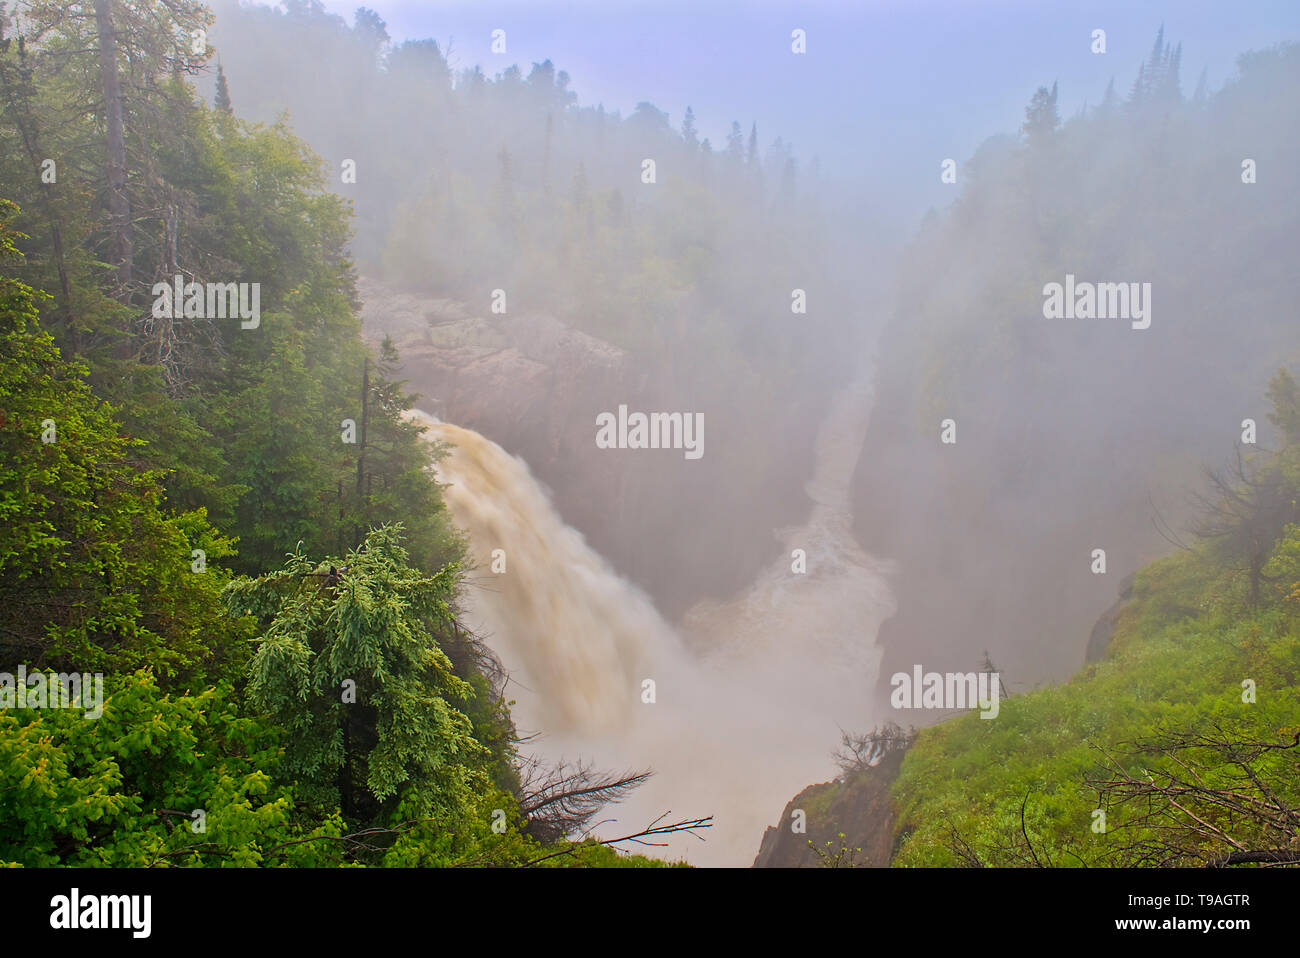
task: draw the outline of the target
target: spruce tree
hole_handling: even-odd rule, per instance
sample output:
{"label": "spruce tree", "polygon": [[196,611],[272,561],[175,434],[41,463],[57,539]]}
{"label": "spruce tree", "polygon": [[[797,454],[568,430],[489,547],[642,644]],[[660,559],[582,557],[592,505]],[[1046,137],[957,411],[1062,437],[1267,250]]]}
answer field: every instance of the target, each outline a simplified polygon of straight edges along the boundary
{"label": "spruce tree", "polygon": [[1022,130],[1031,142],[1037,141],[1050,134],[1061,124],[1057,108],[1058,87],[1055,81],[1050,91],[1045,87],[1038,88],[1025,112],[1026,117]]}
{"label": "spruce tree", "polygon": [[450,625],[457,567],[451,564],[431,577],[410,566],[400,524],[371,530],[360,547],[343,556],[313,561],[300,551],[290,556],[281,570],[253,579],[235,580],[226,590],[227,610],[236,617],[252,615],[263,633],[250,665],[249,699],[287,731],[286,768],[302,783],[302,794],[324,808],[340,807],[349,825],[363,826],[414,818],[445,818],[465,813],[485,783],[483,747],[474,739],[470,721],[459,707],[471,695],[471,687],[458,677],[434,635]]}
{"label": "spruce tree", "polygon": [[227,80],[222,65],[218,62],[218,68],[215,99],[215,107],[219,110],[229,115],[233,113]]}
{"label": "spruce tree", "polygon": [[688,148],[694,151],[697,147],[699,142],[695,123],[695,116],[691,107],[687,106],[681,128],[681,135]]}
{"label": "spruce tree", "polygon": [[[64,360],[49,333],[40,327],[36,304],[41,295],[16,279],[0,276],[0,517],[0,661],[94,671],[128,671],[149,665],[161,676],[189,674],[222,651],[222,636],[231,632],[216,612],[218,595],[226,579],[214,563],[233,552],[232,544],[211,528],[202,509],[174,516],[165,511],[160,473],[141,468],[143,440],[121,436],[111,408],[93,395],[80,362]],[[13,240],[0,223],[0,261],[16,256]]]}

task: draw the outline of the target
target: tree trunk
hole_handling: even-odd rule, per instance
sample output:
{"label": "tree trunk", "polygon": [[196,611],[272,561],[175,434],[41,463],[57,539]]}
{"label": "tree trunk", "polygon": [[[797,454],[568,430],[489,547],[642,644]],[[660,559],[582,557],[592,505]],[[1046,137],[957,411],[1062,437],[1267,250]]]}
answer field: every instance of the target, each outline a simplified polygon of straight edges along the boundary
{"label": "tree trunk", "polygon": [[[369,369],[369,357],[366,356],[363,367],[363,379],[361,393],[361,410],[360,441],[357,465],[356,488],[358,515],[365,517],[366,511],[367,495],[365,466],[368,423]],[[354,529],[354,547],[360,546],[362,533],[358,524]]]}
{"label": "tree trunk", "polygon": [[117,298],[124,303],[129,302],[133,262],[132,228],[130,204],[127,188],[127,171],[122,98],[117,69],[116,37],[111,14],[111,0],[95,0],[94,7],[96,20],[101,81],[106,117],[106,146],[109,211],[112,231],[112,261],[117,268]]}
{"label": "tree trunk", "polygon": [[33,166],[41,176],[41,193],[44,210],[50,225],[53,256],[55,260],[64,307],[64,318],[73,351],[77,350],[78,335],[72,323],[72,295],[70,279],[67,271],[59,217],[56,213],[50,184],[44,181],[41,168],[42,158],[36,145],[31,118],[22,116],[15,110],[15,124],[23,138],[26,149]]}
{"label": "tree trunk", "polygon": [[361,414],[359,451],[356,480],[356,485],[359,502],[363,494],[363,484],[365,473],[365,460],[368,419],[368,405],[369,383],[368,369],[369,365],[369,356],[364,359],[363,370],[363,377],[361,393]]}

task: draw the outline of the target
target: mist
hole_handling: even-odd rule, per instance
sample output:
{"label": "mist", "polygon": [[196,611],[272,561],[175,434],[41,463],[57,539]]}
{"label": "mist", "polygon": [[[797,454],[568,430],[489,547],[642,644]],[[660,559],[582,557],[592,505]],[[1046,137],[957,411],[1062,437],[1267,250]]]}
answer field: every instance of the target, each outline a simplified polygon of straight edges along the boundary
{"label": "mist", "polygon": [[[529,4],[216,0],[202,6],[108,0],[67,10],[53,2],[0,4],[1,280],[14,295],[0,337],[51,333],[12,348],[16,386],[3,394],[17,424],[42,423],[41,447],[14,446],[14,462],[41,463],[99,427],[121,469],[79,500],[80,478],[5,509],[59,513],[0,556],[0,574],[38,578],[92,534],[61,527],[134,489],[111,541],[53,587],[73,599],[14,601],[0,651],[90,674],[75,652],[128,676],[158,670],[166,696],[227,682],[241,709],[296,739],[279,786],[321,778],[281,804],[363,829],[396,821],[409,785],[428,821],[473,820],[437,852],[395,828],[375,861],[533,865],[672,818],[708,823],[666,835],[652,856],[704,866],[840,864],[829,838],[866,836],[881,867],[956,807],[981,808],[992,787],[905,822],[933,790],[1009,761],[983,752],[998,727],[1045,726],[1032,696],[1131,667],[1111,638],[1203,621],[1240,599],[1240,622],[1276,600],[1279,635],[1295,610],[1286,536],[1300,535],[1294,371],[1300,363],[1300,9],[1291,3],[999,2]],[[276,692],[350,613],[346,643],[374,625],[379,646],[427,630],[432,642],[401,659],[420,680],[372,701],[435,704],[333,732],[336,704]],[[529,768],[653,774],[587,809],[530,822]],[[159,610],[128,597],[103,628],[79,596],[121,587],[130,544],[216,573],[200,585],[173,569],[126,576]],[[1019,836],[990,838],[1009,818],[993,803],[945,862],[1038,861],[1023,803]],[[409,721],[427,750],[356,751]],[[485,811],[511,818],[519,846],[487,853]],[[321,605],[297,605],[278,576],[317,581]],[[79,383],[104,409],[47,413]],[[1002,696],[991,709],[948,694],[965,680]],[[1137,677],[1117,682],[1138,704],[1159,697]],[[53,466],[12,486],[55,485]],[[1199,577],[1168,563],[1214,560]]]}
{"label": "mist", "polygon": [[[426,411],[477,433],[437,434],[519,457],[510,489],[474,492],[465,472],[452,473],[450,503],[481,559],[470,615],[525,687],[519,711],[547,756],[583,754],[659,769],[655,785],[618,815],[701,796],[725,833],[713,862],[741,865],[798,782],[837,775],[829,757],[841,729],[890,720],[887,676],[914,663],[960,671],[994,663],[1014,692],[1060,680],[1083,662],[1092,623],[1119,597],[1128,574],[1181,541],[1197,467],[1225,453],[1242,418],[1263,419],[1262,384],[1273,367],[1295,360],[1296,234],[1296,47],[1246,48],[1296,31],[1296,10],[1273,4],[1223,30],[1219,4],[1189,5],[1168,21],[1150,4],[1043,13],[1012,5],[923,4],[851,14],[816,5],[803,12],[809,52],[792,55],[788,14],[773,4],[744,17],[716,6],[696,19],[684,7],[583,10],[544,24],[523,8],[386,9],[344,20],[319,5],[218,5],[215,37],[238,113],[255,120],[285,118],[320,154],[338,193],[353,202],[367,336],[393,335]],[[707,424],[707,456],[598,448],[593,426],[619,408],[697,412]],[[1149,326],[1119,318],[1046,318],[1045,287],[1068,279],[1146,288]],[[641,707],[635,691],[651,654],[671,657],[681,683],[702,682],[708,708]],[[755,746],[739,716],[784,714],[785,733]],[[484,514],[528,491],[530,505],[485,525]],[[483,575],[493,547],[511,556],[507,575]],[[682,758],[690,727],[712,757]],[[742,749],[741,767],[719,766],[716,749]],[[1105,575],[1088,567],[1095,547],[1106,550]],[[508,32],[508,54],[491,48],[496,27]],[[576,655],[587,678],[561,677]],[[1259,169],[1255,184],[1242,183],[1244,159]]]}

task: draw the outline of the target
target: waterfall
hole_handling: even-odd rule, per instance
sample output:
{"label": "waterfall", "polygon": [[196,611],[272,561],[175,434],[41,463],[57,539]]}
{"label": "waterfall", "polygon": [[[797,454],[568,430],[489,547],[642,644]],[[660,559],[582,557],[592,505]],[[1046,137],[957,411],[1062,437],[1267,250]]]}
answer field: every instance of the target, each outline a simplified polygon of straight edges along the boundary
{"label": "waterfall", "polygon": [[[841,728],[859,730],[872,724],[869,703],[879,665],[876,633],[895,608],[887,584],[889,565],[868,555],[852,537],[848,490],[866,430],[871,394],[864,378],[837,394],[817,436],[812,477],[805,487],[813,506],[807,523],[775,532],[781,549],[748,590],[728,601],[696,604],[677,629],[662,618],[647,595],[624,579],[563,520],[526,464],[480,434],[413,412],[429,429],[427,436],[453,447],[436,465],[451,515],[468,535],[475,567],[464,595],[464,619],[501,659],[511,676],[512,713],[522,734],[539,733],[527,747],[545,761],[585,759],[612,771],[651,768],[656,775],[620,804],[606,808],[598,835],[611,837],[636,831],[665,811],[671,819],[715,816],[702,842],[689,835],[666,836],[667,847],[643,849],[649,854],[706,865],[749,865],[766,826],[775,823],[787,801],[805,786],[836,774],[831,755]],[[806,574],[791,572],[796,548],[806,553]],[[646,681],[653,681],[654,702],[646,702]]]}

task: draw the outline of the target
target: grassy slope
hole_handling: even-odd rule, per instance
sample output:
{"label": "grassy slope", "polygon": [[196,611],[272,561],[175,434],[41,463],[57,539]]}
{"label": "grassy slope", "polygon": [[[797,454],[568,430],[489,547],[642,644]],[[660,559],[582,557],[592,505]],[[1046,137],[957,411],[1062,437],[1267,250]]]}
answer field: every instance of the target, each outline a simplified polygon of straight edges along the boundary
{"label": "grassy slope", "polygon": [[[1067,683],[1006,699],[996,720],[983,720],[974,712],[923,731],[907,756],[893,791],[898,810],[893,865],[942,866],[972,863],[957,851],[963,841],[985,865],[1032,865],[1032,855],[1059,866],[1132,862],[1121,846],[1154,834],[1129,824],[1136,809],[1109,808],[1106,834],[1093,833],[1093,810],[1099,807],[1098,789],[1085,784],[1085,776],[1101,773],[1104,750],[1132,774],[1168,767],[1169,758],[1135,754],[1132,743],[1217,724],[1239,740],[1291,742],[1300,728],[1300,603],[1280,593],[1268,608],[1246,610],[1236,581],[1199,551],[1180,553],[1149,565],[1137,575],[1132,601],[1121,611],[1107,659],[1083,669]],[[1294,809],[1300,802],[1300,750],[1270,751],[1253,764]],[[1212,765],[1205,781],[1249,785],[1245,773],[1202,749],[1194,756]],[[1243,704],[1243,679],[1257,682],[1257,703]],[[1192,840],[1190,844],[1222,853],[1227,845]],[[1233,834],[1258,837],[1256,831],[1238,824]],[[1284,545],[1297,546],[1294,526]],[[1259,840],[1254,845],[1276,847],[1276,841]]]}

